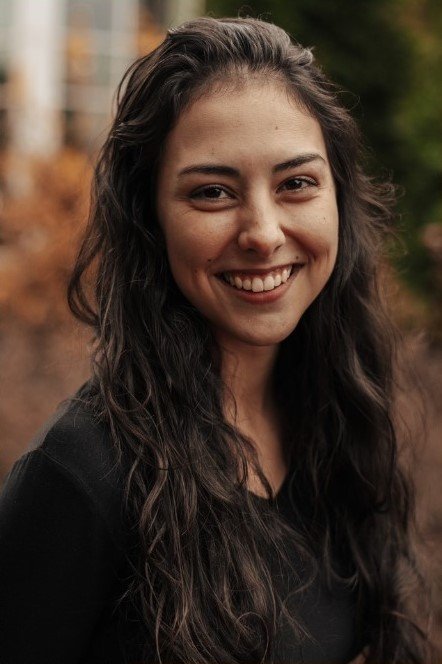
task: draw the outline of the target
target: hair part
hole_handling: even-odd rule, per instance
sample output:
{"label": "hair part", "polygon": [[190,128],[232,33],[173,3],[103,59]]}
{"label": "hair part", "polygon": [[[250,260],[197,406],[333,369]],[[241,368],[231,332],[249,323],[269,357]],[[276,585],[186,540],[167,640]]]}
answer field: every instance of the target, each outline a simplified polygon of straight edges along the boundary
{"label": "hair part", "polygon": [[[394,189],[389,183],[377,183],[363,172],[359,132],[348,112],[339,104],[337,90],[316,65],[311,50],[299,46],[279,27],[259,20],[198,18],[170,31],[162,44],[130,66],[118,89],[115,120],[96,165],[88,227],[67,292],[72,312],[94,330],[89,406],[108,426],[120,458],[128,465],[126,496],[128,514],[137,534],[139,555],[133,563],[133,576],[124,600],[130,601],[145,628],[146,642],[155,643],[157,662],[271,662],[280,610],[300,639],[309,638],[299,616],[292,615],[274,587],[274,576],[264,558],[264,543],[270,541],[289,566],[288,542],[306,564],[307,579],[299,579],[298,594],[320,573],[331,583],[338,577],[359,588],[359,619],[368,640],[367,662],[424,662],[424,634],[406,615],[398,574],[418,577],[409,537],[413,490],[397,460],[398,439],[392,420],[396,335],[379,295],[378,277],[385,237],[392,234]],[[225,420],[222,406],[225,390],[220,377],[220,356],[207,322],[176,288],[168,264],[164,240],[155,213],[156,174],[164,140],[180,115],[200,94],[237,82],[247,73],[281,81],[289,92],[320,123],[336,185],[339,214],[339,247],[335,270],[323,291],[308,309],[291,335],[281,344],[275,375],[293,481],[292,500],[300,526],[296,532],[263,504],[258,505],[244,489],[250,463],[272,499],[271,488],[260,467],[253,444]],[[337,553],[352,562],[344,574],[334,563]],[[93,294],[88,293],[87,276],[92,269]]]}

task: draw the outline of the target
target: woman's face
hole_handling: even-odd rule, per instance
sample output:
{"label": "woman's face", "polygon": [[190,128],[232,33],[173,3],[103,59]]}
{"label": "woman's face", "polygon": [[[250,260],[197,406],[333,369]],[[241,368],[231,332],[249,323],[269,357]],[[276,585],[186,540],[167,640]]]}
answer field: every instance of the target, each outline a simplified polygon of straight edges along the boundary
{"label": "woman's face", "polygon": [[289,97],[280,84],[255,80],[234,91],[214,92],[199,99],[183,112],[167,137],[159,169],[157,196],[157,213],[165,237],[170,268],[177,285],[186,298],[208,319],[218,338],[260,346],[277,344],[292,332],[303,314],[324,287],[334,268],[338,246],[338,214],[335,189],[320,124]]}

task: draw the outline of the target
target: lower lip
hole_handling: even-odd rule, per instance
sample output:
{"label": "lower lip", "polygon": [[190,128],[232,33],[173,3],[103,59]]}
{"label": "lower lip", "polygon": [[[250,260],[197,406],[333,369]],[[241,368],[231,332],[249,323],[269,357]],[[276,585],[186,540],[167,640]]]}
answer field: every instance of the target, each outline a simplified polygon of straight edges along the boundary
{"label": "lower lip", "polygon": [[288,289],[290,285],[296,278],[298,274],[301,270],[303,266],[299,266],[293,268],[290,276],[286,282],[270,291],[254,292],[236,288],[227,283],[223,278],[218,278],[221,282],[229,291],[234,293],[241,299],[247,302],[255,304],[266,304],[274,302],[284,295],[284,294]]}

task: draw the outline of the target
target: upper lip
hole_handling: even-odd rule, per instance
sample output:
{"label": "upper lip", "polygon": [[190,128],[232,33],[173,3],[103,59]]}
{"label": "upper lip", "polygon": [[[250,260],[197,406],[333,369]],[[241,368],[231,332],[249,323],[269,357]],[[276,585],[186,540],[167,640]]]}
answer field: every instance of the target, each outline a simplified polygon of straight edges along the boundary
{"label": "upper lip", "polygon": [[219,274],[226,273],[231,273],[235,272],[240,273],[254,275],[260,275],[269,273],[269,272],[281,270],[285,268],[289,268],[294,265],[304,265],[305,263],[300,261],[296,261],[277,265],[264,268],[257,268],[259,267],[251,268],[232,268],[224,270]]}

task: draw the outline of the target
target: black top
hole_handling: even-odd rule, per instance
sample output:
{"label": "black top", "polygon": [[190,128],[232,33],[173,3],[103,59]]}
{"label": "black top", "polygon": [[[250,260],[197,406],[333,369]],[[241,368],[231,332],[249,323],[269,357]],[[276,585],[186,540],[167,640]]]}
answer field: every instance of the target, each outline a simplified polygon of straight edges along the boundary
{"label": "black top", "polygon": [[[0,662],[7,664],[141,664],[136,623],[131,621],[116,602],[123,592],[128,573],[126,553],[129,542],[122,513],[123,476],[115,462],[109,434],[81,405],[74,403],[57,413],[33,442],[32,449],[17,461],[7,478],[0,499]],[[318,579],[301,598],[297,594],[294,609],[304,620],[313,638],[301,643],[283,626],[278,636],[276,664],[319,663],[344,664],[355,657],[363,645],[355,636],[355,596],[343,587],[336,587],[331,595]],[[287,477],[277,497],[276,506],[290,519],[291,512]],[[274,559],[274,551],[269,543],[268,552],[270,560]],[[257,501],[266,500],[252,494]]]}

